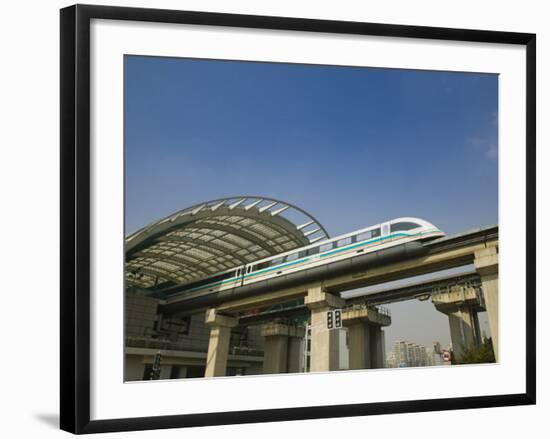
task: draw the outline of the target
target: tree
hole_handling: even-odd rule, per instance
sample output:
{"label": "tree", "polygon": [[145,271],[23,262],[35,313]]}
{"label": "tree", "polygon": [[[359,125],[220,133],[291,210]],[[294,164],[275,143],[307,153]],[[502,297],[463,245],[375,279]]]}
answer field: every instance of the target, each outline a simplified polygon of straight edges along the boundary
{"label": "tree", "polygon": [[492,339],[487,337],[480,345],[469,348],[464,350],[462,355],[460,359],[456,359],[456,364],[470,364],[491,363],[495,363],[495,358],[493,348]]}

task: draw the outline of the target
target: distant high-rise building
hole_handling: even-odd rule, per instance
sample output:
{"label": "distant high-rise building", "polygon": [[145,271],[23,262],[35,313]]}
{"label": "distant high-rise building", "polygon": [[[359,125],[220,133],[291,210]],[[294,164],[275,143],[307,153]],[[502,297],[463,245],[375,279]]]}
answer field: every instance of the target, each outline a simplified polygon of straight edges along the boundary
{"label": "distant high-rise building", "polygon": [[395,359],[395,355],[394,351],[390,351],[387,355],[386,360],[386,367],[389,368],[393,368],[397,367],[397,364]]}
{"label": "distant high-rise building", "polygon": [[394,346],[392,351],[388,353],[386,360],[387,367],[412,367],[433,366],[442,365],[441,354],[442,351],[440,342],[434,342],[431,350],[428,350],[425,346],[404,340],[398,340],[394,342]]}
{"label": "distant high-rise building", "polygon": [[396,367],[408,367],[408,356],[407,341],[396,341],[394,344],[394,359]]}

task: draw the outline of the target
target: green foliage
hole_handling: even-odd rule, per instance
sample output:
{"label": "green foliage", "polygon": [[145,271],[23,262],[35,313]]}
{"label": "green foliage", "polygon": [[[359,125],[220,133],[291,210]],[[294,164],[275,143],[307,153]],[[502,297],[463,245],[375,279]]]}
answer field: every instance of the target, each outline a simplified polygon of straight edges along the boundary
{"label": "green foliage", "polygon": [[494,363],[495,359],[491,337],[483,341],[483,343],[478,346],[475,346],[469,349],[464,350],[463,354],[461,358],[457,359],[455,364],[471,364],[490,363]]}

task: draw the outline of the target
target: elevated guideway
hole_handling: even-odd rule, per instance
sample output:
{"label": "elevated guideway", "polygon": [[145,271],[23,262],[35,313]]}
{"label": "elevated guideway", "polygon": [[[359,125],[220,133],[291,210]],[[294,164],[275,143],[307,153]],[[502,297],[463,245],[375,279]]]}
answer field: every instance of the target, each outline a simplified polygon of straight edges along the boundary
{"label": "elevated guideway", "polygon": [[[280,303],[305,296],[310,288],[322,284],[323,290],[339,297],[346,291],[397,281],[417,276],[469,265],[473,267],[477,252],[487,248],[494,248],[498,250],[498,226],[489,226],[425,243],[413,242],[371,253],[358,255],[343,261],[328,263],[326,265],[264,281],[219,292],[194,296],[173,294],[161,306],[161,312],[166,314],[183,313],[196,313],[208,307],[214,307],[227,313],[234,313],[248,309]],[[369,297],[369,303],[388,303],[399,300],[407,300],[426,291],[434,281],[430,281],[423,284],[381,292]],[[473,282],[480,283],[479,276],[474,269],[470,277]],[[446,283],[461,276],[456,276],[442,281]],[[351,301],[365,301],[365,297]],[[172,293],[176,291],[172,286]]]}

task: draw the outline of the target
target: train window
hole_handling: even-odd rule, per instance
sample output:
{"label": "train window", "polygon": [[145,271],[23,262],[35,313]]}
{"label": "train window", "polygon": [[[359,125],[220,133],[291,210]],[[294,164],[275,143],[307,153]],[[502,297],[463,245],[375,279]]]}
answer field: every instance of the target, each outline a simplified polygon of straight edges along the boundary
{"label": "train window", "polygon": [[307,250],[306,253],[307,256],[314,255],[319,253],[319,247],[314,247]]}
{"label": "train window", "polygon": [[336,245],[337,247],[341,247],[345,246],[349,244],[351,244],[352,240],[351,237],[345,237],[347,238],[343,238],[337,241]]}
{"label": "train window", "polygon": [[333,242],[328,243],[324,244],[319,247],[319,252],[322,253],[332,249],[333,247]]}
{"label": "train window", "polygon": [[380,235],[380,228],[376,228],[378,229],[375,229],[371,231],[372,235],[373,238],[381,236]]}
{"label": "train window", "polygon": [[370,231],[363,232],[357,235],[356,237],[356,241],[359,242],[364,241],[369,239],[373,237],[372,231],[368,230]]}
{"label": "train window", "polygon": [[411,222],[401,222],[397,223],[391,224],[391,232],[412,230],[416,228],[421,227],[419,224]]}
{"label": "train window", "polygon": [[253,267],[253,271],[261,270],[270,266],[270,261],[266,261],[256,265]]}
{"label": "train window", "polygon": [[284,262],[284,257],[279,257],[270,261],[270,266],[273,266],[278,265]]}
{"label": "train window", "polygon": [[286,261],[293,261],[298,259],[299,255],[299,253],[295,253],[291,254],[286,257]]}

